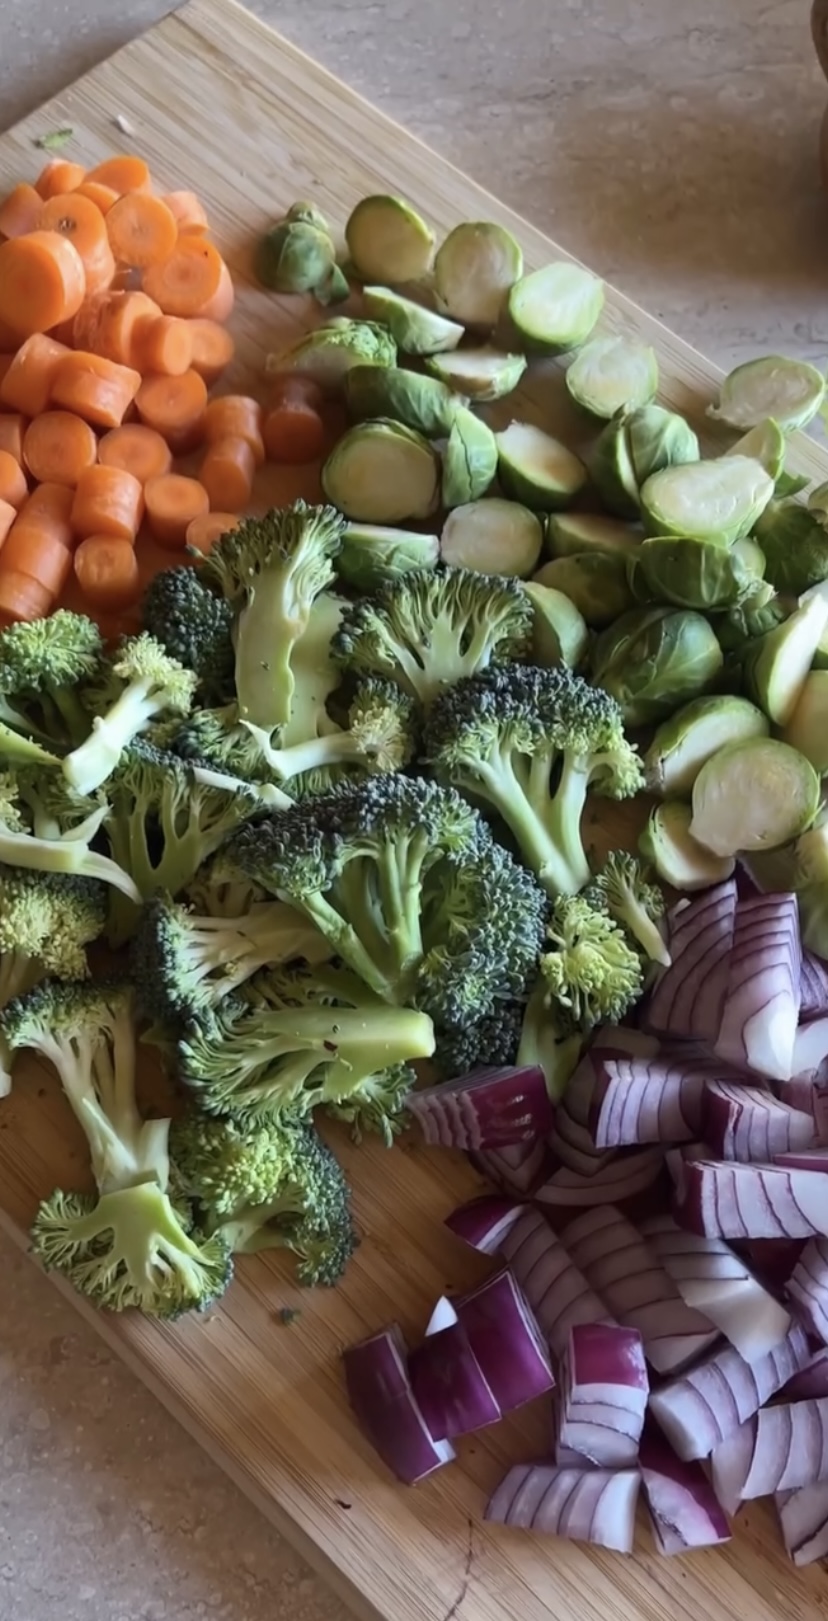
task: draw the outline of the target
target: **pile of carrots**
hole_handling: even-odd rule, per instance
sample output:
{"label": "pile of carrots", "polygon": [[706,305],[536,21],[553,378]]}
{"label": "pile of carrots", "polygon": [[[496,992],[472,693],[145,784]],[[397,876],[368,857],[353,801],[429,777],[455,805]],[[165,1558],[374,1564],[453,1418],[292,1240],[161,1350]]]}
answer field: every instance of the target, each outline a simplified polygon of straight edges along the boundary
{"label": "pile of carrots", "polygon": [[[141,591],[136,544],[145,533],[166,550],[206,549],[250,507],[256,470],[267,460],[299,464],[319,458],[327,438],[319,389],[305,377],[273,379],[268,411],[250,395],[209,393],[234,356],[234,342],[226,326],[233,310],[234,288],[228,267],[209,235],[209,219],[198,197],[190,190],[156,194],[146,161],[132,154],[109,158],[91,170],[61,158],[51,159],[33,184],[21,183],[0,203],[0,625],[44,616],[57,604],[72,574],[90,612],[119,612],[134,603]],[[197,476],[176,469],[176,459],[199,452]]]}

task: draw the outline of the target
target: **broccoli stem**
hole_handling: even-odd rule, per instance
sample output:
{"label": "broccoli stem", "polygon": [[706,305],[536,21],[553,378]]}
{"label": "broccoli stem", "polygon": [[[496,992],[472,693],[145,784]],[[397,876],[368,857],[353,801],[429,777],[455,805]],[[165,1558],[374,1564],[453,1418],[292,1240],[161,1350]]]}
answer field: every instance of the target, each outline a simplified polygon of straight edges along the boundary
{"label": "broccoli stem", "polygon": [[69,689],[53,688],[50,695],[67,729],[70,739],[84,740],[89,728],[89,714],[75,693]]}
{"label": "broccoli stem", "polygon": [[640,901],[633,894],[627,894],[618,908],[618,916],[641,947],[648,958],[653,962],[669,966],[671,958],[664,939],[656,923],[650,916]]}
{"label": "broccoli stem", "polygon": [[556,756],[554,751],[536,753],[520,772],[516,770],[512,754],[505,746],[493,760],[478,760],[464,785],[469,792],[481,791],[513,833],[525,861],[549,895],[577,893],[589,879],[590,873],[580,836],[580,825],[588,780],[586,773],[565,755],[559,785],[554,797],[550,799],[550,775]]}
{"label": "broccoli stem", "polygon": [[[286,749],[273,749],[268,742],[269,733],[257,737],[268,766],[281,781],[287,781],[303,773],[327,766],[347,763],[351,761],[365,762],[368,757],[363,743],[357,741],[349,731],[339,730],[292,746]],[[286,805],[290,803],[283,795],[283,801]]]}
{"label": "broccoli stem", "polygon": [[147,678],[130,682],[105,715],[93,718],[91,733],[63,760],[63,772],[70,785],[81,795],[90,795],[112,774],[125,748],[149,723],[163,704],[155,695],[153,683]]}
{"label": "broccoli stem", "polygon": [[591,873],[581,837],[581,823],[589,785],[589,772],[570,755],[565,755],[559,784],[554,796],[546,808],[545,825],[552,853],[551,858],[538,869],[538,880],[551,896],[576,894],[590,881]]}
{"label": "broccoli stem", "polygon": [[146,1182],[130,1187],[103,1193],[94,1208],[85,1215],[72,1218],[67,1233],[68,1242],[84,1245],[105,1237],[109,1240],[101,1259],[101,1272],[112,1273],[122,1264],[136,1293],[136,1304],[151,1312],[157,1310],[159,1291],[163,1293],[169,1280],[189,1298],[196,1300],[203,1296],[204,1282],[198,1246],[184,1231],[167,1196],[156,1183]]}
{"label": "broccoli stem", "polygon": [[541,980],[531,993],[526,1007],[516,1061],[518,1066],[537,1065],[543,1070],[549,1095],[553,1102],[559,1102],[563,1096],[580,1058],[583,1042],[581,1034],[562,1035],[555,1023],[545,985]]}
{"label": "broccoli stem", "polygon": [[57,766],[59,762],[57,757],[32,738],[16,731],[0,720],[0,757],[16,764],[48,765]]}
{"label": "broccoli stem", "polygon": [[293,595],[290,578],[296,565],[292,559],[286,563],[273,562],[254,582],[249,598],[239,615],[236,630],[235,679],[240,718],[269,732],[285,726],[290,718],[295,684],[291,661],[294,645],[307,627],[307,613],[294,612],[293,618],[285,611]]}
{"label": "broccoli stem", "polygon": [[41,871],[81,875],[98,879],[116,888],[135,902],[140,902],[141,896],[131,876],[113,860],[89,849],[85,842],[77,836],[79,831],[49,839],[24,833],[16,833],[0,827],[0,862]]}
{"label": "broccoli stem", "polygon": [[[399,1002],[397,979],[384,972],[363,944],[355,928],[348,924],[337,910],[321,895],[315,893],[306,897],[285,895],[285,898],[312,921],[328,939],[336,952],[371,990],[386,1003]],[[365,909],[364,894],[361,905],[362,916],[369,922]]]}

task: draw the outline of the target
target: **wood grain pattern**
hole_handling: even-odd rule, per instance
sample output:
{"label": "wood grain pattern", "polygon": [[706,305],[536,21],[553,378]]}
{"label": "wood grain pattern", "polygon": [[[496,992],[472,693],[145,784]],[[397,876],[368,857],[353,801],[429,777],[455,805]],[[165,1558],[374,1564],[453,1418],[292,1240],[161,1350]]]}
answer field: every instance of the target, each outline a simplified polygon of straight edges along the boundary
{"label": "wood grain pattern", "polygon": [[[682,1561],[659,1559],[643,1529],[636,1557],[628,1560],[481,1524],[484,1497],[509,1463],[544,1449],[546,1417],[542,1406],[461,1445],[459,1462],[412,1492],[394,1485],[357,1434],[344,1402],[336,1354],[341,1346],[394,1317],[415,1337],[440,1291],[469,1286],[486,1269],[442,1231],[441,1221],[456,1202],[480,1189],[477,1177],[457,1157],[402,1147],[390,1154],[375,1145],[345,1152],[364,1240],[341,1290],[299,1295],[280,1261],[266,1257],[244,1262],[222,1308],[174,1327],[85,1314],[180,1419],[365,1618],[382,1621],[542,1621],[552,1615],[587,1621],[692,1621],[750,1616],[752,1621],[812,1621],[828,1613],[828,1585],[820,1571],[798,1573],[784,1560],[770,1515],[761,1509],[741,1518],[730,1548]],[[249,284],[250,247],[266,223],[297,196],[309,195],[341,226],[356,198],[374,189],[400,191],[444,230],[461,218],[496,218],[515,231],[533,268],[562,251],[228,0],[197,0],[112,58],[0,139],[0,188],[37,172],[36,135],[70,124],[76,132],[71,154],[91,163],[124,144],[140,149],[165,187],[192,185],[202,193],[241,290],[234,322],[239,382],[260,369],[263,352],[290,339],[312,317],[309,304],[273,298]],[[21,1240],[37,1203],[56,1183],[83,1184],[84,1147],[50,1076],[32,1064],[0,1109],[0,1221]],[[623,297],[609,295],[604,328],[638,334],[656,345],[662,369],[661,399],[702,424],[716,369]],[[547,423],[577,444],[585,429],[566,402],[557,366],[536,367],[520,397],[521,413]],[[790,463],[815,478],[828,478],[828,456],[809,440],[800,439]],[[279,1307],[301,1302],[301,1316],[290,1330],[278,1324]],[[129,139],[117,132],[119,115],[135,132]],[[289,477],[277,493],[290,499]]]}

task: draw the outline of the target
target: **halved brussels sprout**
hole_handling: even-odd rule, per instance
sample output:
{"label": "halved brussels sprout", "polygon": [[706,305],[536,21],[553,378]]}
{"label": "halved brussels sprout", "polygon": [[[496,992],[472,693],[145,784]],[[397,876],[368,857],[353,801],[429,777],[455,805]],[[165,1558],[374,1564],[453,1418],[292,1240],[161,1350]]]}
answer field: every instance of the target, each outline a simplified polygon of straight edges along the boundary
{"label": "halved brussels sprout", "polygon": [[448,510],[477,500],[486,494],[496,476],[498,461],[497,441],[494,434],[487,424],[468,410],[462,409],[456,412],[443,453],[442,478],[442,504]]}
{"label": "halved brussels sprout", "polygon": [[660,879],[681,892],[694,892],[728,880],[735,868],[734,856],[717,856],[698,842],[691,832],[692,811],[690,805],[681,801],[668,800],[653,809],[639,841],[640,853],[655,869]]}
{"label": "halved brussels sprout", "polygon": [[506,492],[536,510],[547,511],[570,505],[586,483],[587,473],[584,464],[562,443],[534,425],[513,422],[508,428],[496,435],[500,483]]}
{"label": "halved brussels sprout", "polygon": [[754,737],[768,736],[770,729],[768,719],[759,708],[746,699],[735,695],[711,695],[698,698],[683,706],[658,727],[644,756],[644,764],[647,788],[662,797],[688,797],[698,773],[707,760],[728,744]]}
{"label": "halved brussels sprout", "polygon": [[466,402],[437,379],[397,367],[361,365],[350,369],[344,379],[344,395],[346,407],[353,420],[360,421],[383,418],[403,423],[430,438],[441,438],[449,432],[458,412]]}
{"label": "halved brussels sprout", "polygon": [[597,629],[610,625],[634,605],[634,599],[628,583],[626,561],[623,555],[595,550],[556,558],[546,564],[533,576],[536,581],[560,591],[576,606],[588,625]]}
{"label": "halved brussels sprout", "polygon": [[[762,579],[763,559],[761,551],[749,541],[738,543],[730,550],[713,541],[684,537],[652,537],[642,542],[631,560],[631,566],[644,581],[647,600],[708,611],[732,606],[748,598]],[[637,578],[630,578],[633,591],[637,590]]]}
{"label": "halved brussels sprout", "polygon": [[477,349],[467,349],[431,356],[426,361],[427,370],[451,388],[477,402],[492,401],[512,392],[525,372],[527,363],[524,355],[508,354],[488,346]]}
{"label": "halved brussels sprout", "polygon": [[828,624],[828,602],[820,596],[813,596],[797,608],[781,625],[762,636],[748,649],[743,664],[743,676],[746,690],[776,725],[785,726],[790,721],[800,697],[817,649]]}
{"label": "halved brussels sprout", "polygon": [[809,760],[787,744],[772,738],[754,738],[726,746],[705,763],[694,782],[690,834],[709,850],[722,857],[735,855],[742,851],[768,851],[795,838],[811,825],[818,811],[821,794],[820,780]]}
{"label": "halved brussels sprout", "polygon": [[622,517],[638,517],[643,486],[653,473],[674,465],[696,462],[699,456],[699,440],[682,416],[658,406],[650,405],[633,411],[619,413],[602,431],[591,453],[589,464],[593,481],[608,509]]}
{"label": "halved brussels sprout", "polygon": [[310,377],[322,387],[332,391],[339,388],[347,371],[359,365],[395,366],[397,357],[396,344],[387,329],[376,323],[336,316],[305,336],[287,350],[267,357],[265,369],[268,373],[300,372]]}
{"label": "halved brussels sprout", "polygon": [[641,491],[641,502],[645,528],[650,535],[687,536],[720,541],[729,545],[749,534],[774,493],[774,482],[761,463],[752,458],[734,456],[670,466],[648,478]]}
{"label": "halved brussels sprout", "polygon": [[533,629],[533,661],[542,667],[551,667],[562,663],[574,670],[585,660],[589,645],[589,633],[585,620],[573,602],[560,591],[535,580],[527,581],[524,588],[531,600],[534,612]]}
{"label": "halved brussels sprout", "polygon": [[378,286],[364,286],[363,291],[363,302],[368,317],[386,325],[400,350],[406,354],[426,356],[455,349],[464,334],[464,327],[390,289]]}
{"label": "halved brussels sprout", "polygon": [[783,732],[783,740],[807,758],[822,777],[828,772],[828,670],[810,670],[805,679],[795,708]]}
{"label": "halved brussels sprout", "polygon": [[336,559],[337,572],[341,578],[361,591],[372,592],[378,587],[411,571],[436,567],[440,554],[439,536],[377,525],[348,523],[343,530],[341,547]]}
{"label": "halved brussels sprout", "polygon": [[604,286],[600,279],[574,262],[557,261],[516,281],[509,295],[508,308],[512,323],[530,348],[544,352],[563,352],[576,348],[590,336],[600,316],[604,302]]}
{"label": "halved brussels sprout", "polygon": [[765,418],[745,433],[724,452],[725,456],[739,455],[749,457],[760,462],[774,481],[778,481],[783,471],[787,445],[784,434],[778,424],[771,418]]}
{"label": "halved brussels sprout", "polygon": [[707,416],[740,430],[748,429],[771,417],[785,433],[804,427],[814,418],[825,400],[826,379],[815,367],[804,361],[769,355],[737,366],[721,383],[717,400],[707,408]]}
{"label": "halved brussels sprout", "polygon": [[595,337],[586,343],[567,368],[565,378],[567,389],[576,403],[596,417],[608,421],[620,411],[628,412],[650,403],[657,393],[659,373],[655,350],[639,341],[619,336]]}
{"label": "halved brussels sprout", "polygon": [[429,516],[438,506],[440,462],[426,439],[414,431],[396,422],[374,421],[360,424],[350,429],[337,444],[322,468],[321,480],[326,497],[348,518],[371,524],[390,525]]}
{"label": "halved brussels sprout", "polygon": [[535,569],[541,552],[542,530],[537,516],[527,508],[514,502],[491,498],[456,507],[447,517],[441,537],[441,556],[446,564],[488,574],[524,578]]}
{"label": "halved brussels sprout", "polygon": [[461,223],[451,231],[437,252],[434,267],[434,284],[439,304],[446,314],[466,327],[490,332],[498,322],[510,290],[522,273],[523,255],[519,244],[509,231],[493,222]]}
{"label": "halved brussels sprout", "polygon": [[590,514],[567,513],[550,515],[547,520],[546,531],[547,549],[553,557],[566,557],[589,551],[634,556],[642,542],[640,533],[614,519]]}
{"label": "halved brussels sprout", "polygon": [[635,608],[623,615],[598,637],[592,650],[591,673],[594,682],[609,692],[621,706],[626,724],[632,727],[644,726],[667,717],[680,703],[703,692],[719,674],[724,657],[714,632],[707,619],[697,612],[659,607]]}
{"label": "halved brussels sprout", "polygon": [[327,232],[312,224],[286,219],[269,230],[258,244],[255,259],[256,275],[263,286],[282,294],[296,294],[315,291],[328,285],[336,262],[335,245]]}
{"label": "halved brussels sprout", "polygon": [[435,239],[432,230],[417,212],[401,198],[391,195],[374,195],[362,199],[352,211],[345,228],[345,236],[353,269],[361,281],[371,283],[403,283],[416,280],[427,273],[431,265]]}
{"label": "halved brussels sprout", "polygon": [[794,500],[774,501],[769,503],[754,527],[754,534],[766,558],[765,576],[778,590],[797,596],[828,579],[828,535],[817,512]]}

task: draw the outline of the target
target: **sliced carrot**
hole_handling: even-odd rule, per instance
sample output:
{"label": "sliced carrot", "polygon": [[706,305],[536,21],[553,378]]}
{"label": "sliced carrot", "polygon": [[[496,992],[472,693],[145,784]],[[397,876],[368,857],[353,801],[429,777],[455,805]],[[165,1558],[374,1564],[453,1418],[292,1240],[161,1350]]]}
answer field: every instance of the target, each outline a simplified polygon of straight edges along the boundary
{"label": "sliced carrot", "polygon": [[11,570],[35,580],[55,598],[60,595],[72,569],[72,552],[48,528],[41,529],[33,523],[18,519],[9,530],[0,558],[0,570]]}
{"label": "sliced carrot", "polygon": [[263,411],[259,402],[250,396],[233,394],[213,398],[207,405],[204,418],[204,439],[208,444],[231,437],[245,439],[253,452],[256,466],[261,466],[265,459],[265,449],[262,436]]}
{"label": "sliced carrot", "polygon": [[77,345],[85,347],[109,360],[139,369],[135,362],[143,334],[162,313],[156,303],[139,290],[110,290],[100,298],[86,301],[76,318],[75,339]]}
{"label": "sliced carrot", "polygon": [[151,188],[151,177],[147,162],[134,154],[112,156],[87,172],[86,180],[104,185],[114,190],[120,195],[135,192],[149,192]]}
{"label": "sliced carrot", "polygon": [[200,200],[194,192],[186,190],[177,190],[163,195],[163,201],[173,214],[179,234],[202,233],[209,229],[208,217]]}
{"label": "sliced carrot", "polygon": [[136,367],[143,372],[153,372],[171,376],[180,376],[190,369],[192,360],[193,342],[188,322],[179,317],[161,315],[138,333]]}
{"label": "sliced carrot", "polygon": [[3,545],[14,524],[18,512],[12,503],[0,498],[0,546]]}
{"label": "sliced carrot", "polygon": [[46,200],[61,194],[73,192],[82,184],[86,177],[86,169],[81,165],[66,159],[52,158],[44,167],[34,183],[34,188],[42,199]]}
{"label": "sliced carrot", "polygon": [[84,266],[86,297],[105,290],[111,285],[115,271],[115,262],[107,234],[107,224],[97,206],[87,198],[72,192],[54,195],[43,205],[39,229],[55,231],[69,239],[78,251]]}
{"label": "sliced carrot", "polygon": [[268,379],[268,393],[269,405],[272,410],[287,401],[292,403],[297,400],[311,406],[321,414],[325,401],[325,395],[319,384],[310,376],[297,372],[273,374]]}
{"label": "sliced carrot", "polygon": [[172,465],[172,454],[164,438],[155,430],[140,423],[130,423],[112,430],[103,436],[98,445],[98,458],[101,464],[118,468],[132,473],[143,486],[149,479],[169,472]]}
{"label": "sliced carrot", "polygon": [[0,234],[10,238],[26,234],[37,228],[44,200],[34,186],[24,182],[15,186],[0,205]]}
{"label": "sliced carrot", "polygon": [[145,487],[146,513],[150,529],[157,542],[166,549],[183,549],[188,527],[194,519],[205,515],[209,508],[209,499],[206,489],[198,480],[176,474],[168,474],[148,481]]}
{"label": "sliced carrot", "polygon": [[76,351],[64,359],[58,368],[53,386],[52,397],[54,404],[74,412],[96,427],[109,428],[120,426],[141,385],[140,375],[137,371],[90,352]]}
{"label": "sliced carrot", "polygon": [[211,510],[244,510],[249,504],[252,492],[255,469],[255,457],[248,440],[238,437],[228,437],[210,443],[198,475],[208,494]]}
{"label": "sliced carrot", "polygon": [[228,320],[233,310],[235,299],[235,289],[228,266],[222,261],[218,288],[215,292],[196,313],[201,317],[223,323]]}
{"label": "sliced carrot", "polygon": [[0,625],[43,618],[50,612],[54,599],[52,593],[33,578],[14,570],[2,568],[2,556],[0,552]]}
{"label": "sliced carrot", "polygon": [[60,483],[75,488],[86,469],[94,466],[97,460],[97,440],[93,429],[80,416],[65,410],[43,412],[32,421],[25,435],[23,448],[24,464],[36,482]]}
{"label": "sliced carrot", "polygon": [[263,426],[263,436],[268,460],[286,465],[300,465],[317,460],[323,453],[326,437],[325,423],[315,407],[301,398],[286,398],[267,413]]}
{"label": "sliced carrot", "polygon": [[17,333],[19,341],[37,332],[44,332],[75,315],[80,307],[85,293],[85,273],[82,259],[71,241],[56,231],[38,229],[26,235],[8,240],[0,246],[0,322],[7,324]]}
{"label": "sliced carrot", "polygon": [[144,291],[157,302],[164,313],[185,317],[212,313],[204,307],[221,291],[224,262],[217,248],[203,237],[185,235],[179,238],[176,248],[165,260],[148,268],[143,279]]}
{"label": "sliced carrot", "polygon": [[96,181],[86,179],[76,190],[76,194],[87,198],[98,208],[102,215],[106,215],[117,200],[120,194],[111,187]]}
{"label": "sliced carrot", "polygon": [[46,482],[36,486],[21,509],[18,522],[31,527],[39,533],[48,533],[67,548],[71,549],[74,539],[71,524],[71,512],[74,499],[74,490],[69,485]]}
{"label": "sliced carrot", "polygon": [[169,207],[159,198],[148,193],[134,192],[120,197],[105,217],[111,250],[116,260],[131,267],[143,269],[167,259],[176,246],[178,231],[176,219]]}
{"label": "sliced carrot", "polygon": [[212,511],[193,519],[188,526],[185,537],[186,547],[207,554],[220,536],[236,528],[241,520],[239,516],[230,512]]}
{"label": "sliced carrot", "polygon": [[2,387],[2,383],[15,359],[14,353],[0,353],[0,388]]}
{"label": "sliced carrot", "polygon": [[0,412],[0,449],[9,452],[22,466],[23,454],[23,442],[25,431],[28,425],[27,419],[21,414]]}
{"label": "sliced carrot", "polygon": [[134,543],[144,512],[144,492],[139,480],[130,472],[110,466],[96,465],[86,470],[79,479],[72,507],[71,521],[74,534],[81,539],[100,534]]}
{"label": "sliced carrot", "polygon": [[80,590],[90,606],[106,610],[118,610],[130,606],[138,597],[141,591],[139,568],[133,546],[127,541],[113,538],[105,534],[96,534],[85,538],[74,555],[74,571]]}
{"label": "sliced carrot", "polygon": [[0,450],[0,499],[11,505],[17,512],[28,498],[28,486],[24,470],[19,462],[7,451]]}
{"label": "sliced carrot", "polygon": [[192,368],[202,376],[209,387],[217,380],[233,359],[236,345],[231,335],[220,323],[201,317],[190,318],[187,323],[191,333],[193,347]]}
{"label": "sliced carrot", "polygon": [[158,374],[150,374],[145,377],[137,393],[135,402],[140,420],[161,433],[175,453],[183,454],[201,444],[207,396],[206,383],[195,371],[189,370],[180,376],[174,377]]}
{"label": "sliced carrot", "polygon": [[35,333],[20,346],[0,386],[0,408],[19,411],[27,416],[34,417],[45,411],[50,403],[54,380],[62,360],[71,352],[69,347],[57,341],[50,335]]}

